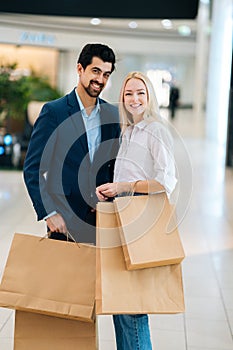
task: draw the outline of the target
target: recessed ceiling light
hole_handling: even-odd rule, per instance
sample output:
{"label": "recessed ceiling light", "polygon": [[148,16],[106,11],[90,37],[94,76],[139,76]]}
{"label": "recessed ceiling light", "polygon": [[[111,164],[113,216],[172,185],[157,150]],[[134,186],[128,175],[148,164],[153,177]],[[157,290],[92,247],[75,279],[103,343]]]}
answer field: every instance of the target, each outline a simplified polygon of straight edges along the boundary
{"label": "recessed ceiling light", "polygon": [[173,26],[171,20],[165,19],[161,21],[162,25],[167,29],[173,28],[171,27]]}
{"label": "recessed ceiling light", "polygon": [[134,28],[133,29],[138,27],[138,26],[137,22],[133,21],[132,21],[128,23],[128,25],[130,28]]}
{"label": "recessed ceiling light", "polygon": [[179,34],[185,36],[189,36],[191,33],[191,28],[189,26],[185,25],[182,25],[178,27],[178,30]]}
{"label": "recessed ceiling light", "polygon": [[90,22],[92,25],[99,25],[101,22],[102,21],[98,18],[92,18]]}

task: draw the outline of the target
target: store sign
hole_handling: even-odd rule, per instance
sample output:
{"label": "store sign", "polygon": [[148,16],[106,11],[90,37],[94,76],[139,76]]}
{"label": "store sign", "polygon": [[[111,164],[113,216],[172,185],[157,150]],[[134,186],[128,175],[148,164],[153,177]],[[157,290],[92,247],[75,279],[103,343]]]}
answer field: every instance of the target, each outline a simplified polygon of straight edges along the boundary
{"label": "store sign", "polygon": [[50,45],[54,44],[55,40],[55,36],[53,35],[47,34],[40,32],[31,32],[25,31],[21,33],[19,41],[21,42],[19,43],[41,44],[45,45]]}

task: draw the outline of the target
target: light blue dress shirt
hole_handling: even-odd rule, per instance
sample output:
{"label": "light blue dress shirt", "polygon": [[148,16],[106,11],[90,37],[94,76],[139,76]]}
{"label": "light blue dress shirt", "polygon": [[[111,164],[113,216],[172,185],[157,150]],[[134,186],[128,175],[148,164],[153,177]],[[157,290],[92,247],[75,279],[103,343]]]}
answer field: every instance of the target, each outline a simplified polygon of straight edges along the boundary
{"label": "light blue dress shirt", "polygon": [[77,98],[80,107],[81,113],[85,127],[87,136],[87,138],[89,153],[90,160],[92,163],[94,155],[94,154],[98,148],[101,142],[101,127],[100,110],[100,106],[99,101],[97,98],[97,102],[95,107],[89,115],[88,116],[87,111],[84,107],[76,91],[75,90]]}

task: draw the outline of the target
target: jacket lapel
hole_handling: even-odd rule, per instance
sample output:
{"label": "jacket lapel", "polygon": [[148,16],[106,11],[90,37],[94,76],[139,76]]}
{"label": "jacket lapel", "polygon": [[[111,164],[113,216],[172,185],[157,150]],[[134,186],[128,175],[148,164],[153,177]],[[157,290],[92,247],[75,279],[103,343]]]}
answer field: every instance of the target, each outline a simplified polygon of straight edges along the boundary
{"label": "jacket lapel", "polygon": [[111,148],[112,130],[112,126],[110,123],[110,116],[109,114],[110,112],[107,107],[107,103],[105,103],[100,98],[100,110],[101,130],[101,143],[94,155],[93,164],[98,158],[98,162],[102,162],[101,166],[102,165],[103,165],[109,157],[109,153],[111,152]]}
{"label": "jacket lapel", "polygon": [[70,120],[74,131],[76,135],[76,138],[80,143],[83,149],[84,153],[84,154],[88,153],[88,146],[86,133],[84,124],[80,109],[80,107],[77,100],[75,92],[75,88],[67,97],[68,99],[67,104],[68,102]]}
{"label": "jacket lapel", "polygon": [[110,139],[111,137],[111,131],[112,129],[109,118],[109,112],[107,108],[107,103],[102,102],[102,100],[100,100],[100,109],[101,127],[101,142],[103,142]]}

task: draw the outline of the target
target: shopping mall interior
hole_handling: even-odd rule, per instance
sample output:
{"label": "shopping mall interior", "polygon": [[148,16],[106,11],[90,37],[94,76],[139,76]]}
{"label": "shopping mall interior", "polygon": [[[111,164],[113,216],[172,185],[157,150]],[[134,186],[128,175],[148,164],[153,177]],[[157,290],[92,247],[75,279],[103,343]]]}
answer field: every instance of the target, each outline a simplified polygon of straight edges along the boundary
{"label": "shopping mall interior", "polygon": [[[145,73],[153,83],[159,104],[161,115],[171,131],[174,141],[174,153],[180,180],[177,207],[178,228],[185,252],[182,268],[185,312],[174,314],[149,314],[153,350],[233,350],[233,276],[232,272],[233,256],[233,168],[232,123],[233,113],[231,105],[232,77],[233,5],[231,0],[199,0],[197,17],[192,19],[180,18],[143,19],[133,18],[102,18],[55,16],[0,12],[0,52],[1,76],[10,67],[9,81],[16,81],[23,77],[42,77],[51,92],[63,95],[72,90],[77,84],[76,62],[79,51],[87,42],[103,42],[113,48],[117,56],[116,71],[112,74],[101,96],[112,103],[118,103],[120,87],[124,77],[130,71],[137,70]],[[22,168],[33,125],[43,104],[51,97],[42,94],[29,101],[23,113],[15,118],[7,113],[13,110],[1,108],[4,102],[0,96],[0,244],[0,277],[2,277],[14,234],[21,232],[43,237],[47,231],[45,221],[38,222],[23,180]],[[14,330],[15,310],[1,307],[0,312],[0,350],[14,350]],[[98,348],[102,350],[116,350],[112,318],[109,314],[97,317],[98,333]],[[168,99],[174,84],[179,90],[179,103],[172,118]]]}

